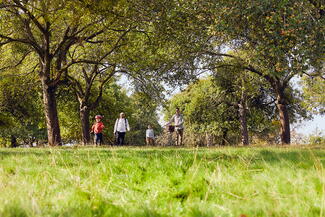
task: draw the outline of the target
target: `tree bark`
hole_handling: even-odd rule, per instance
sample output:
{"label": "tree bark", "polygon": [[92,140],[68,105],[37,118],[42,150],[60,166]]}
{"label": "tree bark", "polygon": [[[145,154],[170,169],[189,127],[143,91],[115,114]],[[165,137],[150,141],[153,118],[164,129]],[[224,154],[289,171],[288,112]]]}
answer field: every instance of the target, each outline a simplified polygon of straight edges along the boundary
{"label": "tree bark", "polygon": [[239,112],[241,128],[241,140],[243,145],[249,145],[248,131],[247,128],[247,112],[245,107],[246,106],[241,103],[240,105],[239,103]]}
{"label": "tree bark", "polygon": [[276,88],[277,99],[276,104],[279,111],[279,115],[281,127],[280,133],[281,143],[284,144],[290,144],[291,140],[290,131],[290,127],[289,114],[288,112],[286,99],[284,93],[285,86],[284,88],[283,85],[282,85],[278,83],[276,87]]}
{"label": "tree bark", "polygon": [[56,97],[55,94],[56,88],[54,87],[49,86],[46,81],[42,78],[42,85],[43,97],[44,109],[47,126],[48,140],[48,144],[51,146],[62,145],[58,116],[57,109]]}
{"label": "tree bark", "polygon": [[222,132],[222,139],[221,146],[225,146],[226,145],[228,130],[227,129],[223,129]]}
{"label": "tree bark", "polygon": [[89,131],[90,127],[89,119],[90,112],[97,108],[102,98],[104,84],[108,82],[111,77],[115,74],[115,68],[102,82],[99,87],[99,92],[95,100],[91,101],[90,97],[92,92],[94,88],[95,78],[99,73],[98,69],[98,65],[95,65],[90,72],[88,76],[87,71],[84,67],[82,70],[85,80],[85,86],[83,86],[81,82],[71,76],[68,76],[73,85],[74,90],[79,102],[79,114],[81,122],[82,140],[83,145],[89,144],[91,141],[91,139]]}
{"label": "tree bark", "polygon": [[249,145],[249,141],[247,125],[247,117],[246,102],[247,96],[243,87],[242,89],[240,102],[238,105],[239,115],[241,127],[241,140],[243,145]]}
{"label": "tree bark", "polygon": [[41,69],[39,74],[42,86],[44,109],[47,126],[48,140],[48,145],[52,146],[62,145],[57,108],[56,95],[56,90],[58,85],[57,82],[52,82],[60,78],[58,77],[55,79],[51,78],[51,68],[53,57],[50,51],[50,39],[51,35],[50,28],[50,23],[46,22],[45,27],[41,30],[43,34],[42,41],[42,51],[40,54],[39,52]]}
{"label": "tree bark", "polygon": [[89,144],[90,142],[90,131],[89,133],[90,125],[89,120],[90,110],[86,107],[84,107],[79,110],[80,117],[82,129],[82,139],[83,145]]}

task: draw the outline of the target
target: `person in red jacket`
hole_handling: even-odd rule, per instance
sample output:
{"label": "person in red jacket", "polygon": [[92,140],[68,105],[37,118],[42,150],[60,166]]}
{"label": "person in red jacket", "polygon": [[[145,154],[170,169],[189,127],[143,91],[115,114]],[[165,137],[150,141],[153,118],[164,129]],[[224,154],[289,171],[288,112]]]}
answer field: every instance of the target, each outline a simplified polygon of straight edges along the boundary
{"label": "person in red jacket", "polygon": [[94,133],[94,142],[96,146],[99,145],[101,145],[103,142],[103,136],[102,132],[104,128],[104,125],[101,120],[102,120],[102,116],[100,115],[96,115],[95,118],[96,122],[93,125],[91,129],[91,133]]}

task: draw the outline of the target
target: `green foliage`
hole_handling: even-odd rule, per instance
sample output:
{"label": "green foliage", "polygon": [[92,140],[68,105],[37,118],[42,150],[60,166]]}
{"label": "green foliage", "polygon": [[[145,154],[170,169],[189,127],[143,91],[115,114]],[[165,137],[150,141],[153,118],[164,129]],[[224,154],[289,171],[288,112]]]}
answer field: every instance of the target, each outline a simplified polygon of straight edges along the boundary
{"label": "green foliage", "polygon": [[308,143],[310,144],[317,145],[325,145],[325,135],[323,133],[319,132],[316,132],[314,133],[310,135],[309,134],[308,141],[309,139]]}
{"label": "green foliage", "polygon": [[58,90],[58,108],[60,124],[61,135],[63,139],[64,142],[76,141],[80,141],[81,133],[81,127],[79,113],[79,105],[76,99],[76,97],[72,91],[70,87],[61,86]]}
{"label": "green foliage", "polygon": [[194,145],[207,145],[207,137],[213,137],[213,144],[229,144],[235,144],[239,143],[240,132],[238,108],[238,103],[242,88],[246,88],[248,112],[248,128],[252,136],[262,137],[265,139],[269,137],[274,137],[274,133],[277,128],[273,125],[272,121],[274,117],[274,110],[268,104],[269,95],[263,86],[264,82],[258,82],[258,80],[252,81],[243,85],[241,79],[235,78],[241,75],[228,69],[226,73],[217,74],[215,78],[209,77],[210,78],[200,80],[192,84],[182,92],[172,97],[167,111],[166,112],[166,117],[171,117],[174,112],[176,107],[180,107],[183,112],[185,118],[186,138],[188,145],[190,139]]}
{"label": "green foliage", "polygon": [[[126,90],[117,85],[115,82],[110,82],[104,90],[103,98],[100,104],[91,114],[91,120],[95,121],[94,119],[95,115],[99,114],[104,115],[103,122],[105,126],[104,133],[104,141],[106,136],[106,142],[110,144],[114,143],[114,136],[113,131],[115,122],[121,112],[123,112],[126,114],[126,118],[129,119],[131,125],[131,116],[133,109],[130,105],[131,105],[130,99],[126,93]],[[131,129],[132,131],[132,126],[130,125]]]}
{"label": "green foliage", "polygon": [[[185,19],[178,23],[174,31],[178,33],[176,39],[178,46],[183,48],[174,54],[178,59],[174,70],[183,75],[177,78],[182,79],[191,72],[228,66],[224,64],[224,57],[229,57],[236,61],[241,68],[252,72],[263,78],[268,82],[277,98],[277,105],[279,109],[279,116],[284,116],[281,126],[281,143],[290,143],[290,122],[292,117],[286,113],[287,107],[294,107],[298,104],[290,98],[290,94],[284,94],[289,91],[291,79],[296,76],[306,73],[319,75],[324,67],[322,59],[324,52],[324,10],[322,4],[317,1],[296,0],[246,1],[238,0],[230,1],[226,0],[216,2],[215,0],[187,1],[167,13],[171,17],[176,13],[185,13]],[[169,25],[172,26],[173,21],[166,19]],[[225,51],[231,49],[231,54]],[[197,34],[197,29],[202,30]],[[242,54],[243,49],[247,54]]]}
{"label": "green foliage", "polygon": [[146,136],[145,132],[149,124],[151,125],[154,131],[155,135],[159,135],[163,130],[158,122],[159,118],[156,112],[158,104],[151,99],[150,96],[143,94],[145,93],[137,92],[132,94],[130,98],[131,103],[130,104],[130,108],[132,108],[130,118],[131,132],[128,133],[128,140],[130,144],[139,145],[144,145]]}
{"label": "green foliage", "polygon": [[[288,0],[278,1],[274,0],[265,2],[259,1],[250,1],[248,4],[244,1],[239,0],[237,1],[222,1],[213,8],[214,12],[218,12],[222,16],[214,21],[218,24],[213,26],[213,30],[232,40],[240,40],[234,43],[235,46],[245,47],[250,49],[257,60],[260,61],[257,65],[269,69],[274,76],[282,77],[286,74],[297,73],[301,73],[314,64],[320,64],[321,62],[313,60],[319,60],[325,48],[320,45],[324,42],[324,24],[324,19],[319,15],[317,10],[313,4],[309,1],[302,0],[298,1]],[[300,14],[295,12],[300,10]]]}
{"label": "green foliage", "polygon": [[40,91],[37,86],[33,76],[27,76],[23,77],[8,77],[0,80],[0,87],[1,91],[0,100],[0,129],[1,127],[0,136],[3,141],[1,144],[9,144],[10,140],[10,137],[15,136],[18,140],[18,144],[30,144],[33,142],[41,141],[45,139],[46,135],[42,110]]}
{"label": "green foliage", "polygon": [[325,84],[324,79],[323,79],[319,77],[313,78],[303,77],[302,81],[304,101],[303,106],[314,113],[319,114],[325,114],[325,96],[324,92]]}
{"label": "green foliage", "polygon": [[[223,62],[224,66],[216,69],[213,75],[214,86],[218,87],[222,91],[221,102],[225,103],[227,107],[233,107],[235,113],[238,113],[239,106],[245,107],[247,114],[247,127],[252,137],[257,136],[269,140],[273,139],[278,126],[276,126],[272,123],[276,118],[275,97],[269,84],[261,77],[243,69],[237,61],[231,58],[226,58]],[[244,51],[237,53],[243,56],[243,57],[247,55]]]}
{"label": "green foliage", "polygon": [[[102,99],[99,105],[96,109],[92,110],[90,114],[90,128],[95,120],[95,115],[99,114],[104,116],[103,121],[105,128],[103,132],[104,136],[105,143],[110,144],[114,137],[113,133],[114,123],[120,112],[124,111],[127,114],[132,113],[132,108],[128,105],[130,105],[130,100],[125,91],[120,88],[114,80],[105,85],[103,90],[103,94]],[[58,107],[60,112],[59,116],[61,124],[62,136],[65,141],[81,141],[81,124],[79,114],[79,104],[73,91],[71,88],[61,87],[59,90]],[[93,90],[92,97],[97,94],[96,89]]]}
{"label": "green foliage", "polygon": [[247,216],[304,216],[308,217],[321,216],[324,209],[323,197],[324,177],[324,150],[320,149],[285,148],[254,148],[190,149],[176,148],[157,149],[139,148],[127,149],[123,148],[99,149],[60,149],[0,149],[0,216],[82,216],[86,217],[95,216],[232,216],[237,217],[243,214]]}

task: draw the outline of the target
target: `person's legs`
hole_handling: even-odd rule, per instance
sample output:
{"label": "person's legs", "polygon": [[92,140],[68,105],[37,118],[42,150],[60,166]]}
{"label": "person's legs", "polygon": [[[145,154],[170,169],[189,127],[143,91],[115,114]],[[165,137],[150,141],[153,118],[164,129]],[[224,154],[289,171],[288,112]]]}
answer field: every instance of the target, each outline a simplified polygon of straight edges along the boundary
{"label": "person's legs", "polygon": [[99,146],[102,145],[103,141],[103,134],[101,133],[98,134],[98,139],[97,143]]}
{"label": "person's legs", "polygon": [[172,142],[173,137],[172,139],[173,135],[173,133],[172,132],[168,132],[168,144],[166,145],[171,146],[173,145],[173,140]]}
{"label": "person's legs", "polygon": [[[183,142],[183,129],[177,129],[177,145],[180,145],[181,146]],[[180,138],[180,143],[179,141]]]}
{"label": "person's legs", "polygon": [[102,141],[102,133],[97,133],[99,134],[95,134],[94,137],[94,142],[95,146],[100,145],[101,145]]}
{"label": "person's legs", "polygon": [[154,139],[149,137],[146,138],[147,141],[147,145],[153,146],[154,144]]}
{"label": "person's legs", "polygon": [[97,134],[94,134],[94,140],[93,140],[95,147],[97,143]]}
{"label": "person's legs", "polygon": [[146,137],[146,144],[147,146],[150,145],[150,138],[148,137]]}
{"label": "person's legs", "polygon": [[118,145],[124,145],[125,132],[118,132]]}
{"label": "person's legs", "polygon": [[117,132],[117,145],[120,146],[121,144],[121,132]]}
{"label": "person's legs", "polygon": [[122,132],[124,133],[121,133],[121,144],[124,145],[125,137],[126,132]]}
{"label": "person's legs", "polygon": [[117,145],[118,147],[119,143],[119,134],[117,131],[115,134],[115,145]]}

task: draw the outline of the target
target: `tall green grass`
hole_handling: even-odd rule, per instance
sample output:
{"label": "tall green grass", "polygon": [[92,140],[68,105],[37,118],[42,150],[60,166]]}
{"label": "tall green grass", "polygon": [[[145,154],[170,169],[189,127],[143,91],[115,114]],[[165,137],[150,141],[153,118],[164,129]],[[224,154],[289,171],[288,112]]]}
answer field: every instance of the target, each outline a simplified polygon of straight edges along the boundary
{"label": "tall green grass", "polygon": [[325,175],[324,171],[325,159],[325,150],[319,149],[273,148],[214,148],[210,149],[156,148],[73,148],[67,149],[57,148],[47,149],[0,149],[0,216],[53,216],[68,217],[79,216],[83,217],[92,216],[200,216],[204,217],[227,216],[299,216],[325,216]]}

